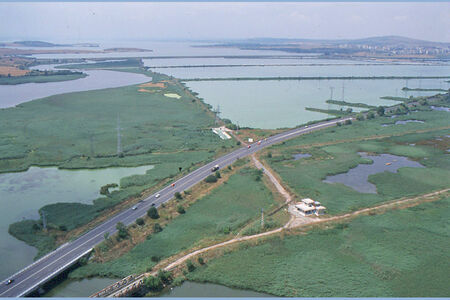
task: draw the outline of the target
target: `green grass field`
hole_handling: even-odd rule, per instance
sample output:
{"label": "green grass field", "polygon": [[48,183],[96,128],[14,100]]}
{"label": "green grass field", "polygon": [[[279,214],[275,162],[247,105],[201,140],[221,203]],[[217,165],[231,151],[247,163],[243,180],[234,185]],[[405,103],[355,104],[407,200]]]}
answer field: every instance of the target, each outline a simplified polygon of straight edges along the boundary
{"label": "green grass field", "polygon": [[[404,125],[394,125],[382,128],[381,124],[398,120],[385,117],[328,129],[301,137],[270,148],[266,152],[272,152],[272,159],[263,154],[263,157],[280,176],[285,183],[300,197],[310,197],[322,202],[328,209],[329,214],[338,214],[405,196],[412,196],[450,187],[450,159],[445,145],[439,148],[435,144],[436,138],[442,138],[442,143],[449,143],[448,129],[436,130],[418,134],[414,133],[396,137],[387,137],[383,139],[349,142],[344,142],[334,145],[326,145],[309,148],[300,148],[309,144],[343,140],[371,136],[396,134],[411,130],[437,128],[444,126],[450,126],[450,120],[447,112],[418,112],[401,118],[426,120],[423,124],[411,123]],[[408,157],[421,163],[427,168],[401,168],[398,173],[384,172],[369,176],[369,181],[377,186],[377,194],[360,193],[342,184],[332,184],[321,182],[329,175],[344,173],[362,163],[371,163],[359,156],[357,152],[386,153]],[[297,153],[310,153],[312,157],[297,160],[293,160],[292,155]]]}
{"label": "green grass field", "polygon": [[448,250],[450,246],[449,228],[450,210],[450,198],[402,210],[391,211],[381,215],[359,217],[346,224],[327,230],[314,230],[306,235],[286,236],[282,239],[275,237],[257,246],[251,247],[244,244],[237,250],[207,262],[205,266],[199,267],[192,273],[187,274],[189,280],[218,283],[226,286],[253,290],[278,296],[297,297],[448,297],[450,293],[448,282],[448,271],[450,267],[450,256]]}
{"label": "green grass field", "polygon": [[[220,140],[210,129],[214,124],[214,120],[210,114],[205,113],[205,107],[196,101],[194,102],[182,89],[175,85],[169,85],[164,92],[177,93],[183,97],[178,100],[168,98],[159,93],[138,92],[139,86],[131,86],[118,88],[58,95],[21,104],[17,107],[0,110],[0,127],[9,129],[0,132],[0,172],[23,171],[31,165],[46,166],[53,165],[65,168],[93,168],[115,166],[134,166],[147,163],[153,153],[172,153],[182,151],[214,151],[219,148],[232,146],[234,142]],[[119,116],[120,122],[124,158],[117,159],[117,120]]]}
{"label": "green grass field", "polygon": [[130,274],[143,272],[157,263],[151,260],[152,256],[165,258],[200,244],[202,240],[214,241],[235,233],[244,225],[254,219],[259,217],[261,208],[267,211],[276,206],[271,192],[264,186],[263,182],[256,180],[257,175],[254,169],[245,168],[236,174],[231,176],[228,181],[205,196],[186,209],[186,213],[175,218],[166,226],[162,232],[153,235],[151,239],[139,244],[128,253],[117,259],[103,264],[93,263],[75,270],[70,276],[74,277],[103,276],[124,277]]}
{"label": "green grass field", "polygon": [[[163,179],[173,177],[179,173],[179,166],[185,172],[197,164],[208,161],[219,153],[228,151],[236,145],[233,140],[223,141],[210,130],[215,120],[204,104],[192,98],[178,85],[170,83],[163,91],[152,93],[137,91],[141,88],[136,85],[118,88],[58,95],[21,104],[16,107],[0,110],[0,126],[9,130],[0,131],[0,172],[23,171],[32,165],[43,166],[56,166],[69,169],[86,168],[100,168],[122,166],[154,165],[160,171],[144,175],[132,176],[121,180],[121,190],[112,192],[109,197],[102,197],[94,201],[93,205],[63,203],[64,199],[59,203],[45,206],[45,210],[50,216],[47,222],[56,228],[62,226],[70,230],[85,224],[101,214],[105,209],[113,206],[130,197],[137,196],[143,191],[156,185]],[[10,227],[10,233],[17,238],[37,247],[42,254],[55,246],[54,239],[32,230],[32,222],[25,221],[14,224]],[[117,155],[117,117],[120,119],[122,156]],[[155,80],[165,80],[167,76],[145,72]],[[179,100],[166,97],[162,93],[175,93],[182,96]]]}

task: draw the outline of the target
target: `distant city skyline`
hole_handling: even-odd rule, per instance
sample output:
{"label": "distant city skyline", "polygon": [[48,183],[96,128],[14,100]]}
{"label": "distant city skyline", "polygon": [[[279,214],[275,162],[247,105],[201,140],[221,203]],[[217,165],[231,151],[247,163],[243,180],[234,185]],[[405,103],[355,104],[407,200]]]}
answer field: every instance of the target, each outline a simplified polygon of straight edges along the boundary
{"label": "distant city skyline", "polygon": [[166,3],[144,2],[114,2],[110,3],[64,2],[30,3],[0,2],[0,41],[27,40],[41,40],[55,42],[85,42],[126,40],[183,39],[197,40],[206,39],[240,39],[264,37],[319,39],[353,39],[380,36],[394,35],[436,42],[450,42],[450,2],[375,2],[371,3],[351,2],[320,2],[316,3],[300,2],[293,3],[241,2],[198,2],[172,2]]}

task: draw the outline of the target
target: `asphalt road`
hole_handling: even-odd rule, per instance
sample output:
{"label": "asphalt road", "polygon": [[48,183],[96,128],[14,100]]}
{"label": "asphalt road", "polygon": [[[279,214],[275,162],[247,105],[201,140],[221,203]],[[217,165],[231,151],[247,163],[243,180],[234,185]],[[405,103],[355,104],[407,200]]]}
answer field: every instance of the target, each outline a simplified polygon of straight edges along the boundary
{"label": "asphalt road", "polygon": [[[266,147],[295,137],[310,132],[328,127],[333,126],[338,122],[343,122],[351,117],[336,120],[323,122],[286,131],[263,140],[259,146],[256,142],[250,145],[250,149],[246,146],[236,150],[217,159],[197,169],[174,182],[174,186],[170,185],[150,196],[138,204],[136,209],[129,208],[119,213],[73,241],[62,246],[6,279],[1,282],[0,289],[0,297],[17,297],[24,296],[31,292],[77,261],[81,257],[90,252],[94,246],[103,241],[105,233],[114,234],[116,231],[116,223],[121,222],[127,225],[134,223],[137,218],[145,216],[148,209],[153,205],[157,207],[173,198],[176,192],[181,192],[190,188],[201,181],[212,173],[211,168],[217,164],[222,168],[231,164],[238,159],[252,154]],[[14,282],[8,285],[5,284],[6,280],[12,278]],[[160,197],[155,198],[155,194],[160,194]]]}

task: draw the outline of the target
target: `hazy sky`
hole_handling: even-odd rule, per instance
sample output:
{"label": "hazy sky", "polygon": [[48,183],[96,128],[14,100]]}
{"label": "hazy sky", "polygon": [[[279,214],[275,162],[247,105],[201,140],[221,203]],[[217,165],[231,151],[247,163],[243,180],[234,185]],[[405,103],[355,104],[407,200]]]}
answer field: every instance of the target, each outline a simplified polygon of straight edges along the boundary
{"label": "hazy sky", "polygon": [[299,38],[325,38],[329,39],[352,38],[386,35],[399,35],[426,40],[450,42],[450,2],[420,3],[387,3],[383,2],[365,3],[339,3],[335,2],[309,3],[302,2],[294,3],[245,3],[241,2],[227,3],[182,3],[178,2],[162,3],[147,2],[131,3],[68,3],[26,3],[0,2],[0,40],[37,39],[57,42],[62,41],[80,42],[110,40],[161,39],[183,38],[188,39],[274,37]]}

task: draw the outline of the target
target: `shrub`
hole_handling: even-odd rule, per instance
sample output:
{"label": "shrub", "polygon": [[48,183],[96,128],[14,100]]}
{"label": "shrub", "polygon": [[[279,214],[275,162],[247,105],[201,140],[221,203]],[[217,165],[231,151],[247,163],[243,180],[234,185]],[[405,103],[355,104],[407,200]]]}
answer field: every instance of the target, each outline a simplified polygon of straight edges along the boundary
{"label": "shrub", "polygon": [[191,260],[187,260],[186,265],[187,269],[189,272],[193,272],[196,268],[192,261]]}
{"label": "shrub", "polygon": [[357,120],[359,121],[363,121],[365,118],[363,114],[358,114],[356,117]]}
{"label": "shrub", "polygon": [[198,258],[198,262],[200,265],[204,265],[205,262],[204,261],[202,257],[200,257]]}
{"label": "shrub", "polygon": [[158,277],[150,276],[144,280],[144,284],[149,290],[154,291],[160,291],[163,287],[163,285],[161,281]]}
{"label": "shrub", "polygon": [[143,218],[140,218],[136,219],[136,224],[140,226],[144,225],[145,223],[144,219]]}
{"label": "shrub", "polygon": [[157,209],[155,207],[151,207],[147,212],[147,214],[150,218],[154,219],[158,219],[159,217],[159,215]]}
{"label": "shrub", "polygon": [[177,208],[177,212],[180,214],[184,214],[185,212],[185,210],[183,206],[182,205],[178,205]]}
{"label": "shrub", "polygon": [[272,153],[270,151],[267,155],[268,158],[272,158]]}
{"label": "shrub", "polygon": [[209,175],[204,181],[207,183],[213,183],[217,182],[217,177],[213,175]]}
{"label": "shrub", "polygon": [[176,192],[175,194],[175,198],[179,200],[183,199],[182,198],[182,196],[180,192]]}
{"label": "shrub", "polygon": [[374,112],[371,111],[367,113],[367,119],[373,119],[375,116]]}
{"label": "shrub", "polygon": [[129,234],[128,230],[125,225],[121,222],[119,222],[116,224],[116,228],[118,231],[118,239],[124,239],[128,238]]}
{"label": "shrub", "polygon": [[67,231],[67,227],[64,225],[60,225],[59,228],[59,230],[63,231]]}
{"label": "shrub", "polygon": [[351,125],[352,123],[352,121],[350,120],[346,120],[344,124],[347,125]]}
{"label": "shrub", "polygon": [[163,230],[160,224],[159,223],[155,223],[153,227],[153,231],[156,233],[161,232]]}
{"label": "shrub", "polygon": [[377,109],[377,113],[379,116],[383,116],[385,114],[385,110],[383,106],[379,106]]}
{"label": "shrub", "polygon": [[239,141],[237,141],[236,145],[239,146],[241,145],[241,142]]}
{"label": "shrub", "polygon": [[157,276],[161,281],[162,283],[167,285],[168,284],[170,283],[172,279],[172,275],[170,271],[166,271],[161,269],[158,272]]}
{"label": "shrub", "polygon": [[216,170],[215,175],[217,179],[221,178],[221,175],[219,171],[217,171]]}

